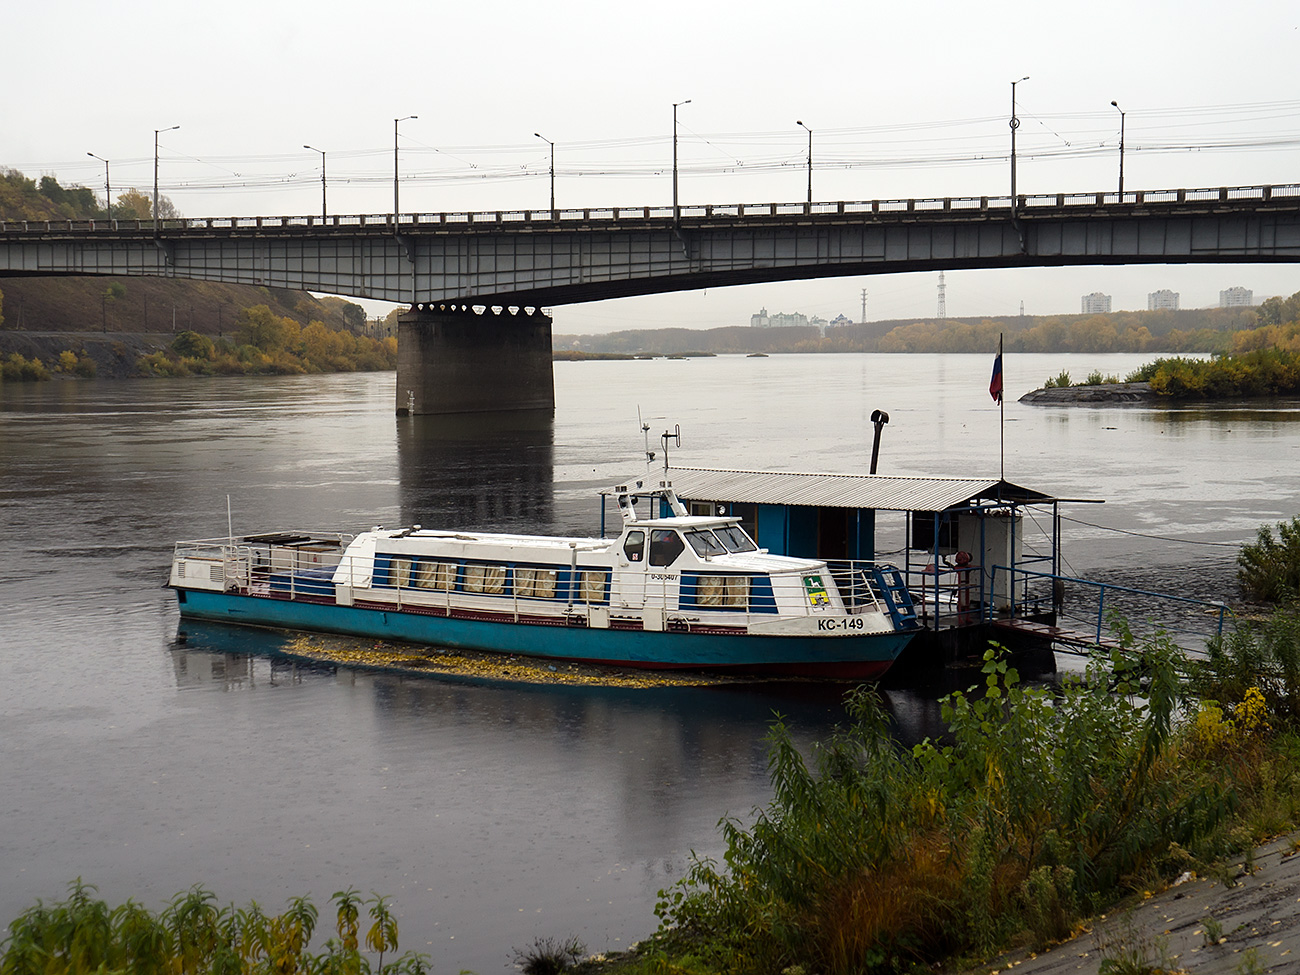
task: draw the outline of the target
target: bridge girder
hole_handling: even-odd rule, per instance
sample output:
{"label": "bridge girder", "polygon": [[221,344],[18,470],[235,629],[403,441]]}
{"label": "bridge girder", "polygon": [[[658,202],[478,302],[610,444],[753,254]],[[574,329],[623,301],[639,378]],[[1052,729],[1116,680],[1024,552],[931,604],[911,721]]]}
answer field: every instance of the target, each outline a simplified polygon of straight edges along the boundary
{"label": "bridge girder", "polygon": [[497,220],[400,224],[398,233],[359,217],[357,225],[255,221],[176,221],[155,234],[150,224],[103,226],[0,224],[0,276],[67,274],[158,276],[315,291],[403,302],[458,302],[476,305],[538,307],[682,290],[808,278],[955,269],[1153,263],[1259,263],[1300,261],[1300,193],[1281,196],[1267,188],[1255,198],[1151,203],[1105,203],[1007,208],[846,211],[844,203],[800,212],[743,213],[745,207],[685,216],[681,221],[645,215],[590,219]]}

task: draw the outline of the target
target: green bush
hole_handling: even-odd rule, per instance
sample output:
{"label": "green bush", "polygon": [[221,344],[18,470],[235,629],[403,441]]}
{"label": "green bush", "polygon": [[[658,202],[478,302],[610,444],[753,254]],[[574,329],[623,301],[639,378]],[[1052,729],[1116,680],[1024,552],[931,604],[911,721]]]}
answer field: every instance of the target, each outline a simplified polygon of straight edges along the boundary
{"label": "green bush", "polygon": [[1129,374],[1128,381],[1148,381],[1157,394],[1176,399],[1213,399],[1291,395],[1300,394],[1300,353],[1278,348],[1265,348],[1234,355],[1223,354],[1207,359],[1192,359],[1181,357],[1161,358]]}
{"label": "green bush", "polygon": [[1300,599],[1300,516],[1295,516],[1290,523],[1280,522],[1276,525],[1278,534],[1275,540],[1272,530],[1266,525],[1259,527],[1255,543],[1244,545],[1238,557],[1238,578],[1247,596],[1258,601],[1273,603],[1289,603]]}
{"label": "green bush", "polygon": [[29,361],[19,353],[14,352],[5,357],[0,368],[0,377],[7,381],[45,381],[51,378],[49,371],[38,357]]}
{"label": "green bush", "polygon": [[988,952],[1025,927],[1044,941],[1059,935],[1078,911],[1090,911],[1168,868],[1171,843],[1195,856],[1219,856],[1229,845],[1222,824],[1232,804],[1215,770],[1173,762],[1174,718],[1181,691],[1181,656],[1167,639],[1154,637],[1134,655],[1119,651],[1093,660],[1082,677],[1066,678],[1056,690],[1024,687],[999,652],[986,655],[984,687],[951,695],[942,702],[950,737],[905,751],[888,738],[885,712],[873,690],[859,689],[850,701],[853,726],[817,747],[810,769],[779,722],[770,734],[773,799],[747,830],[734,820],[724,821],[725,867],[698,857],[679,886],[663,894],[658,910],[663,938],[687,934],[706,943],[718,970],[770,973],[796,964],[827,973],[894,971],[900,966],[931,963],[954,951]]}
{"label": "green bush", "polygon": [[[352,888],[334,893],[337,939],[329,938],[318,955],[308,951],[318,918],[318,909],[305,897],[290,898],[283,914],[267,916],[255,902],[243,909],[216,907],[214,894],[198,886],[177,897],[158,915],[130,901],[113,909],[93,895],[97,889],[78,880],[69,886],[68,898],[50,905],[39,902],[10,924],[8,936],[0,944],[0,975],[80,975],[126,973],[133,975],[170,975],[174,973],[335,973],[345,975],[424,975],[431,969],[426,955],[409,952],[384,964],[384,956],[398,949],[398,928],[385,899],[377,896],[363,902]],[[361,907],[368,907],[372,924],[365,937],[366,947],[379,955],[374,967],[359,949]]]}
{"label": "green bush", "polygon": [[1070,374],[1067,370],[1062,370],[1057,377],[1049,377],[1044,384],[1044,388],[1069,388],[1072,384]]}

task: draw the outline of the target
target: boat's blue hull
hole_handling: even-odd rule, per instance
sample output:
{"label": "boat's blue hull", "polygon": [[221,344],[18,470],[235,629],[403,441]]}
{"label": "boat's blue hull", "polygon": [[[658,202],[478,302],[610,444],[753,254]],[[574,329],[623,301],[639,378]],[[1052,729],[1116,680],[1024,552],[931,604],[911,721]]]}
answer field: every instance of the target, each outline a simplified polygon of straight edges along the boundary
{"label": "boat's blue hull", "polygon": [[557,622],[516,622],[511,619],[464,618],[300,600],[279,599],[202,590],[177,589],[181,616],[232,623],[321,631],[537,657],[651,669],[683,669],[873,680],[885,672],[911,638],[911,634],[895,632],[836,637],[768,636],[733,633],[658,632],[618,628],[600,629]]}

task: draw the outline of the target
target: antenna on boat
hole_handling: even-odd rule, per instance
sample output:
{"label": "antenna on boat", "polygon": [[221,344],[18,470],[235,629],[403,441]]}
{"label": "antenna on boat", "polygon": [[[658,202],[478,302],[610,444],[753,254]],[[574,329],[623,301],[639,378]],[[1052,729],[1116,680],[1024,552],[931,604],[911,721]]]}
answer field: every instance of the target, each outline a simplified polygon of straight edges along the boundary
{"label": "antenna on boat", "polygon": [[229,545],[233,550],[233,523],[231,511],[231,504],[230,495],[227,494],[228,534],[228,539]]}
{"label": "antenna on boat", "polygon": [[651,465],[655,459],[656,453],[649,448],[648,432],[651,426],[644,422],[642,418],[640,409],[638,405],[638,422],[642,430],[644,442],[644,452],[646,460],[647,477]]}
{"label": "antenna on boat", "polygon": [[[663,444],[663,460],[665,477],[667,477],[669,470],[669,442],[672,441],[674,446],[680,448],[681,444],[680,433],[680,424],[675,424],[672,433],[666,430],[661,436],[661,440]],[[653,454],[651,454],[651,459],[653,459]]]}

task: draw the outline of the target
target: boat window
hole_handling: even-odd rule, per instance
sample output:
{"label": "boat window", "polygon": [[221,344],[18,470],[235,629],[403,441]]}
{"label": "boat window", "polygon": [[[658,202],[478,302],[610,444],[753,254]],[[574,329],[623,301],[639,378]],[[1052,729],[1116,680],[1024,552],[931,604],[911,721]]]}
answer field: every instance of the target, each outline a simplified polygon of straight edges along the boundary
{"label": "boat window", "polygon": [[696,604],[703,606],[714,606],[744,608],[749,602],[750,576],[724,575],[722,576],[698,576],[696,595]]}
{"label": "boat window", "polygon": [[466,570],[465,583],[464,588],[466,592],[494,594],[502,594],[505,589],[506,570],[504,566],[492,565],[467,565]]}
{"label": "boat window", "polygon": [[740,526],[729,526],[722,528],[715,529],[714,533],[729,553],[739,553],[757,551],[757,546]]}
{"label": "boat window", "polygon": [[642,560],[644,556],[645,534],[644,530],[633,530],[628,532],[624,545],[624,552],[629,562],[637,562]]}
{"label": "boat window", "polygon": [[696,554],[702,558],[726,554],[727,551],[710,530],[697,529],[686,532],[686,537]]}
{"label": "boat window", "polygon": [[649,559],[650,564],[654,566],[667,566],[673,563],[684,550],[685,546],[680,536],[675,530],[667,529],[656,529],[651,532]]}
{"label": "boat window", "polygon": [[389,569],[389,584],[401,588],[409,586],[412,566],[412,559],[391,558]]}
{"label": "boat window", "polygon": [[606,575],[605,571],[583,571],[581,578],[581,598],[584,603],[601,603],[605,601]]}
{"label": "boat window", "polygon": [[419,564],[415,576],[415,586],[420,588],[441,591],[447,591],[455,588],[457,566],[453,563],[425,561]]}
{"label": "boat window", "polygon": [[518,567],[514,573],[516,592],[518,596],[528,598],[554,598],[558,576],[557,570],[540,568]]}

